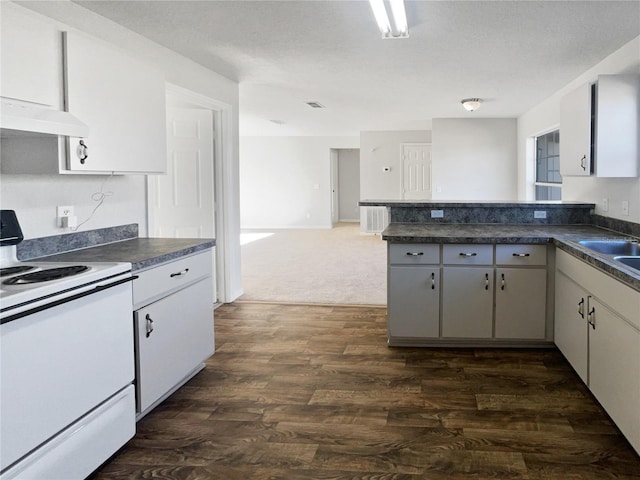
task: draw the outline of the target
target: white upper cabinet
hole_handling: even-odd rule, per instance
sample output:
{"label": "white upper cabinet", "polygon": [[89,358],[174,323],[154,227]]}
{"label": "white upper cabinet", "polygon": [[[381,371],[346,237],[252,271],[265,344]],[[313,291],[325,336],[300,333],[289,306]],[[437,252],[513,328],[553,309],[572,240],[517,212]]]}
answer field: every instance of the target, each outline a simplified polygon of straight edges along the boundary
{"label": "white upper cabinet", "polygon": [[125,52],[94,38],[65,31],[64,38],[65,65],[65,97],[67,110],[89,125],[90,133],[81,146],[78,139],[70,139],[67,169],[78,172],[165,173],[166,167],[165,86],[163,75],[151,66]]}
{"label": "white upper cabinet", "polygon": [[640,74],[598,76],[597,83],[583,85],[563,97],[560,104],[560,171],[562,176],[587,176],[593,174],[600,177],[640,177]]}
{"label": "white upper cabinet", "polygon": [[628,74],[630,75],[602,75],[598,77],[595,138],[596,154],[596,176],[601,177],[636,177],[640,175],[640,75]]}
{"label": "white upper cabinet", "polygon": [[48,105],[58,108],[62,107],[62,44],[58,30],[52,24],[42,20],[37,16],[26,12],[20,7],[7,2],[2,2],[0,20],[0,96]]}
{"label": "white upper cabinet", "polygon": [[560,175],[565,176],[587,176],[592,174],[591,153],[591,85],[585,84],[563,97],[560,103]]}

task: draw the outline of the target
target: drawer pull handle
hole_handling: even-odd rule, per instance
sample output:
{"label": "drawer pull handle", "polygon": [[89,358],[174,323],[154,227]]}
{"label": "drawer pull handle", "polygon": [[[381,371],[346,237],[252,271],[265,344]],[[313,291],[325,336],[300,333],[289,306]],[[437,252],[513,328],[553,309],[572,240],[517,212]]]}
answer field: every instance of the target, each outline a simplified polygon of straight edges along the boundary
{"label": "drawer pull handle", "polygon": [[477,256],[477,253],[475,252],[469,253],[461,252],[460,251],[459,256],[468,257],[473,257]]}
{"label": "drawer pull handle", "polygon": [[489,290],[489,275],[487,272],[485,275],[485,290]]}
{"label": "drawer pull handle", "polygon": [[149,338],[150,335],[153,331],[154,330],[153,325],[154,322],[153,321],[149,314],[147,314],[145,318],[146,320],[146,338]]}
{"label": "drawer pull handle", "polygon": [[531,255],[528,253],[513,253],[512,255],[515,257],[528,257]]}
{"label": "drawer pull handle", "polygon": [[421,256],[425,253],[423,252],[407,252],[406,255],[409,256]]}
{"label": "drawer pull handle", "polygon": [[582,155],[584,156],[580,159],[580,164],[583,171],[586,171],[586,155]]}
{"label": "drawer pull handle", "polygon": [[171,278],[180,276],[185,275],[189,272],[189,268],[187,268],[179,272],[170,274],[170,276]]}
{"label": "drawer pull handle", "polygon": [[501,274],[501,290],[505,290],[505,273]]}
{"label": "drawer pull handle", "polygon": [[584,320],[584,298],[581,298],[580,302],[578,304],[578,312],[582,319],[583,318]]}
{"label": "drawer pull handle", "polygon": [[433,271],[431,274],[431,289],[434,290],[435,290],[435,274]]}

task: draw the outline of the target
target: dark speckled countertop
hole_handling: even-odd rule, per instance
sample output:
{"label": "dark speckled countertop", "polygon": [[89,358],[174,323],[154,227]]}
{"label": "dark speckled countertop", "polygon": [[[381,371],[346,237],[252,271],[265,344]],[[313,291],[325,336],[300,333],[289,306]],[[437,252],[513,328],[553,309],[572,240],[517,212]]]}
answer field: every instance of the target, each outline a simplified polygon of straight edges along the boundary
{"label": "dark speckled countertop", "polygon": [[128,262],[132,264],[132,270],[137,271],[152,267],[181,257],[202,251],[215,246],[215,239],[184,239],[162,238],[134,238],[121,241],[39,258],[39,260],[67,262]]}
{"label": "dark speckled countertop", "polygon": [[557,247],[583,260],[598,269],[616,278],[636,290],[640,291],[640,271],[616,262],[611,256],[597,253],[580,245],[577,241],[597,239],[622,239],[631,237],[613,231],[589,225],[513,225],[491,224],[412,224],[392,223],[382,233],[382,239],[394,243],[512,243],[543,244],[552,243]]}

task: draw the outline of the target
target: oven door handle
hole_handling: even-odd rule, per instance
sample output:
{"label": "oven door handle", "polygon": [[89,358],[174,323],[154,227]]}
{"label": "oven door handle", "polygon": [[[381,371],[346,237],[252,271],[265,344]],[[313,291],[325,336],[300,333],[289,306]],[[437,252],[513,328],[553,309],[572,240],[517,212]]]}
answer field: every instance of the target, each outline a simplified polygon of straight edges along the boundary
{"label": "oven door handle", "polygon": [[130,277],[124,278],[105,285],[98,285],[92,289],[57,300],[51,302],[16,314],[10,315],[0,320],[0,324],[4,324],[24,317],[33,314],[82,298],[108,289],[134,280],[140,277],[134,275]]}

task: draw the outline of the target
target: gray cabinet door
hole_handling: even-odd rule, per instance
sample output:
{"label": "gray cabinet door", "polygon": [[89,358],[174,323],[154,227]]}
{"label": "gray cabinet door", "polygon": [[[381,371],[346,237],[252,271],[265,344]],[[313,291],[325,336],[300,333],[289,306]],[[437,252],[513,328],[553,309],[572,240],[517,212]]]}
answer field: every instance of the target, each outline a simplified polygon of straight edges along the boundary
{"label": "gray cabinet door", "polygon": [[496,273],[496,300],[495,323],[495,338],[504,339],[544,339],[546,332],[546,269],[508,268],[497,268]]}
{"label": "gray cabinet door", "polygon": [[388,322],[389,337],[405,337],[414,338],[439,337],[439,313],[440,271],[439,267],[425,266],[389,266],[389,275]]}
{"label": "gray cabinet door", "polygon": [[462,267],[444,267],[443,272],[443,291],[442,306],[443,310],[442,331],[442,337],[467,338],[492,338],[493,310],[493,268],[488,266],[484,268]]}

